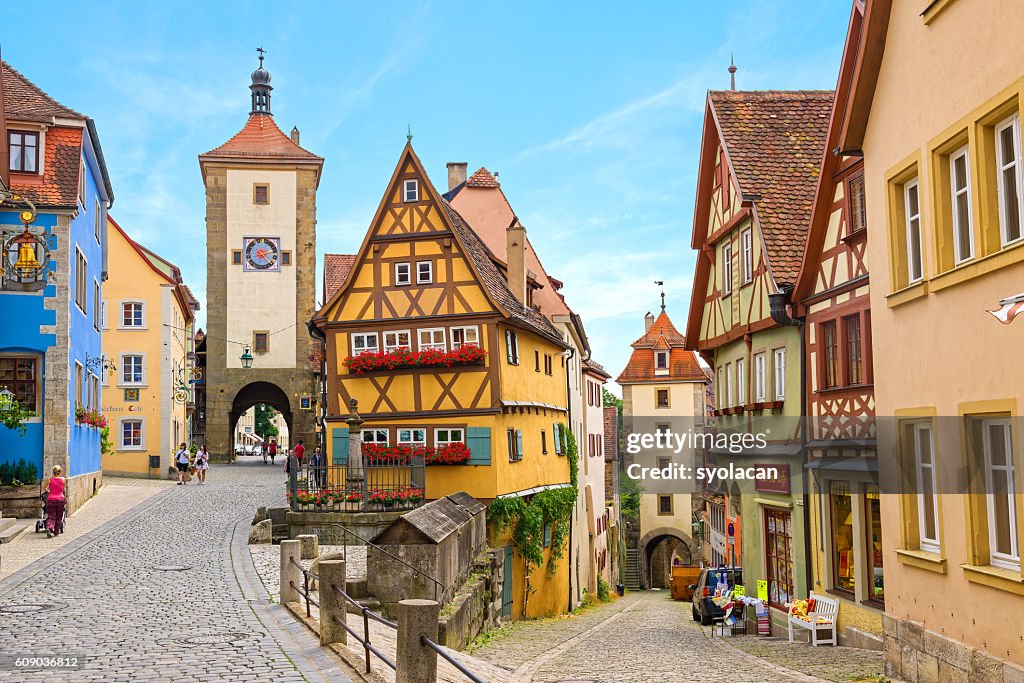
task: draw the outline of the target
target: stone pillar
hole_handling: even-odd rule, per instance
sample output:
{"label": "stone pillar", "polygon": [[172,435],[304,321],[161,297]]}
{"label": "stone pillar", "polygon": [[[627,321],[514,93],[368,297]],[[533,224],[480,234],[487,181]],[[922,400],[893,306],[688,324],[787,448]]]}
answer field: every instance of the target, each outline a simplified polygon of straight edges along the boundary
{"label": "stone pillar", "polygon": [[353,398],[350,402],[350,414],[346,420],[349,430],[349,447],[348,464],[346,472],[346,480],[350,483],[349,489],[360,487],[364,480],[363,463],[361,452],[361,436],[360,427],[363,421],[357,410],[357,400]]}
{"label": "stone pillar", "polygon": [[282,540],[280,544],[280,601],[282,605],[291,602],[299,602],[301,597],[295,587],[302,585],[302,572],[291,560],[299,562],[301,554],[301,542],[297,540]]}
{"label": "stone pillar", "polygon": [[318,536],[314,534],[303,534],[296,537],[300,543],[301,551],[301,559],[316,559],[319,555]]}
{"label": "stone pillar", "polygon": [[342,560],[327,560],[319,563],[320,601],[320,645],[328,645],[334,643],[347,644],[348,633],[335,619],[339,620],[343,623],[347,623],[347,601],[333,589],[333,585],[345,590],[346,584],[346,562]]}
{"label": "stone pillar", "polygon": [[437,654],[420,642],[423,635],[437,643],[440,606],[437,601],[418,599],[401,600],[398,605],[397,634],[396,683],[432,683],[437,680]]}

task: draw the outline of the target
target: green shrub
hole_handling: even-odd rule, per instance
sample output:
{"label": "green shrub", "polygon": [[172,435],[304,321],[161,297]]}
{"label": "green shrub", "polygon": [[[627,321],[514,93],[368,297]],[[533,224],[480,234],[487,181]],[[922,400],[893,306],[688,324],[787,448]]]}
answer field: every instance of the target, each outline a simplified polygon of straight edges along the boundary
{"label": "green shrub", "polygon": [[17,463],[9,463],[11,462],[0,463],[0,485],[6,486],[27,485],[35,484],[38,480],[37,469],[33,464],[27,462],[23,459],[19,459]]}
{"label": "green shrub", "polygon": [[610,584],[604,579],[599,576],[597,583],[597,593],[598,599],[602,602],[608,602],[610,599]]}

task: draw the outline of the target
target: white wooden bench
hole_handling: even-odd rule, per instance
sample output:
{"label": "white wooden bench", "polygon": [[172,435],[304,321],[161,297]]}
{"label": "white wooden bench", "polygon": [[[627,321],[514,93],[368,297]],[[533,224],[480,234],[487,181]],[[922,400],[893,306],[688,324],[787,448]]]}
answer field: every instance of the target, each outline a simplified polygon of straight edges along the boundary
{"label": "white wooden bench", "polygon": [[[788,627],[789,643],[794,641],[794,626],[811,631],[811,643],[813,647],[822,644],[837,645],[836,623],[838,612],[838,602],[834,599],[815,594],[811,592],[809,598],[815,601],[814,610],[809,612],[806,616],[793,614],[793,605],[790,606],[788,616]],[[827,631],[832,634],[829,638],[818,637],[818,631]]]}

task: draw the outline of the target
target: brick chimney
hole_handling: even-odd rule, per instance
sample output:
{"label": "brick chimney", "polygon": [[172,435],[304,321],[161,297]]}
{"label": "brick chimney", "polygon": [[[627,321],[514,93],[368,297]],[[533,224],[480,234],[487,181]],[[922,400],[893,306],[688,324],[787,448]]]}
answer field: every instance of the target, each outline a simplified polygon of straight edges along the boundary
{"label": "brick chimney", "polygon": [[527,276],[525,257],[525,248],[526,232],[524,227],[515,215],[506,232],[507,242],[507,276],[509,289],[520,303],[526,306],[527,296],[526,298]]}
{"label": "brick chimney", "polygon": [[448,191],[465,182],[467,178],[467,162],[447,162],[448,180]]}
{"label": "brick chimney", "polygon": [[300,133],[297,127],[293,127],[291,131],[290,135],[292,142],[299,146],[300,143]]}
{"label": "brick chimney", "polygon": [[653,326],[655,319],[654,315],[649,311],[645,316],[645,333],[650,331]]}

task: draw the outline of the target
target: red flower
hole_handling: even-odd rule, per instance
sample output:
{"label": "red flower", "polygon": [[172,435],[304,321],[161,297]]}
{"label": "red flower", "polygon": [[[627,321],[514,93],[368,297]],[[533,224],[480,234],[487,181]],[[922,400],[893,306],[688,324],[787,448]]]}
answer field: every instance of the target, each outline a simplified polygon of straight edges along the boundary
{"label": "red flower", "polygon": [[414,353],[407,348],[399,348],[392,351],[380,352],[368,351],[345,359],[344,364],[352,374],[361,374],[377,370],[403,368],[466,365],[482,363],[486,358],[486,352],[475,345],[467,344],[451,351],[428,349]]}

